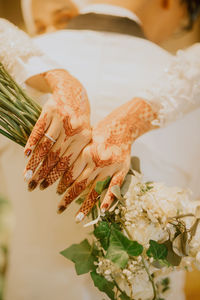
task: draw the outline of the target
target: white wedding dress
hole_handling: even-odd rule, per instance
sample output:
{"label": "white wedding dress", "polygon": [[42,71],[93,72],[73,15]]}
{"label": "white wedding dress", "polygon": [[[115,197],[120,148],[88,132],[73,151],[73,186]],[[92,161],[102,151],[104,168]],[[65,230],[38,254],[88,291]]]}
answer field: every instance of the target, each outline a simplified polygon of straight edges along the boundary
{"label": "white wedding dress", "polygon": [[[160,112],[158,121],[162,124],[173,121],[182,115],[182,119],[162,129],[149,133],[134,142],[132,154],[140,157],[142,165],[142,170],[147,179],[162,181],[171,185],[176,185],[192,188],[195,197],[200,197],[200,186],[198,182],[200,171],[200,162],[199,158],[200,148],[199,128],[200,110],[197,109],[185,117],[186,113],[200,106],[200,44],[194,47],[175,58],[159,47],[148,41],[128,36],[88,31],[75,31],[65,30],[38,37],[34,41],[38,48],[49,56],[51,60],[37,50],[30,40],[14,27],[5,21],[0,19],[0,58],[18,82],[23,82],[30,76],[49,69],[59,65],[68,70],[81,81],[87,90],[90,99],[93,125],[118,106],[136,96],[144,96],[155,105],[161,103]],[[23,168],[26,162],[23,156],[23,149],[0,136],[0,191],[5,193],[12,203],[16,220],[11,246],[9,269],[7,276],[6,300],[64,300],[68,299],[79,300],[97,300],[103,297],[93,286],[88,276],[77,277],[72,264],[62,257],[59,252],[70,245],[85,238],[86,231],[81,224],[77,225],[74,221],[74,215],[78,205],[74,204],[61,216],[56,214],[58,198],[55,193],[55,185],[46,191],[27,192],[22,176]],[[175,274],[172,283],[172,292],[167,299],[183,300],[184,273]],[[41,102],[45,100],[45,96],[36,91],[28,89],[30,93]],[[121,14],[125,15],[125,10],[121,10]]]}

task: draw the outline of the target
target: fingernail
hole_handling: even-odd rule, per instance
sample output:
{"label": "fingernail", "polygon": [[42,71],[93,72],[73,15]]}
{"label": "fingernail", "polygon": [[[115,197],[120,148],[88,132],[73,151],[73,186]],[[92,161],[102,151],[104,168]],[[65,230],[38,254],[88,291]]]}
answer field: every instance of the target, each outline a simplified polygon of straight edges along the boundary
{"label": "fingernail", "polygon": [[81,222],[84,218],[85,217],[84,213],[81,212],[76,216],[75,220],[77,223]]}
{"label": "fingernail", "polygon": [[101,209],[101,213],[103,213],[104,214],[107,210],[109,206],[108,204],[103,204]]}
{"label": "fingernail", "polygon": [[31,170],[27,170],[24,176],[25,180],[25,181],[29,181],[32,177],[33,175],[33,171]]}
{"label": "fingernail", "polygon": [[59,195],[61,195],[66,191],[66,187],[64,188],[60,186],[58,186],[57,189],[56,193]]}
{"label": "fingernail", "polygon": [[58,190],[55,192],[59,195],[62,195],[64,193],[60,190]]}
{"label": "fingernail", "polygon": [[33,191],[37,186],[37,182],[34,180],[30,182],[28,186],[28,190],[31,191]]}
{"label": "fingernail", "polygon": [[105,214],[106,210],[107,209],[103,208],[101,210],[101,214]]}
{"label": "fingernail", "polygon": [[42,181],[42,183],[40,185],[40,189],[42,190],[46,189],[49,185],[49,184],[47,180],[46,180]]}
{"label": "fingernail", "polygon": [[25,152],[25,156],[28,157],[29,157],[32,151],[31,149],[27,149]]}
{"label": "fingernail", "polygon": [[65,211],[66,207],[62,205],[63,206],[58,207],[57,213],[60,214]]}

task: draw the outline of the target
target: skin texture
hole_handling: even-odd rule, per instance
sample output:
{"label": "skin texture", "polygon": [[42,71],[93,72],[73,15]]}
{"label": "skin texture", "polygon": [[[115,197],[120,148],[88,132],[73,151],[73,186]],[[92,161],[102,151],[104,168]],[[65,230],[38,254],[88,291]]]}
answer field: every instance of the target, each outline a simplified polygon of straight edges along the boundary
{"label": "skin texture", "polygon": [[180,0],[85,0],[85,5],[97,3],[98,4],[108,4],[115,5],[126,8],[136,14],[139,18],[141,22],[142,27],[146,37],[153,42],[159,44],[166,40],[178,29],[182,26],[182,21],[186,18],[188,22],[188,17],[187,8],[185,4]]}
{"label": "skin texture", "polygon": [[95,190],[96,182],[104,180],[109,176],[112,177],[107,193],[101,205],[101,210],[104,211],[108,209],[114,200],[114,196],[111,191],[112,186],[117,185],[121,186],[128,171],[130,166],[131,146],[134,140],[146,132],[154,128],[151,123],[156,117],[150,105],[142,99],[133,99],[133,100],[123,105],[115,110],[97,125],[93,130],[92,139],[91,143],[86,146],[79,156],[77,160],[74,164],[62,177],[58,186],[58,193],[60,194],[67,190],[59,205],[58,212],[63,212],[76,197],[77,197],[90,185],[89,192],[76,217],[76,221],[81,221],[89,212],[95,204],[98,196],[99,196]]}
{"label": "skin texture", "polygon": [[35,30],[34,34],[41,34],[49,32],[52,32],[57,30],[66,28],[67,27],[67,23],[73,18],[79,14],[78,9],[74,3],[72,2],[74,1],[66,0],[32,0],[32,11],[35,28]]}
{"label": "skin texture", "polygon": [[[90,108],[86,92],[80,82],[64,70],[52,70],[41,75],[44,79],[52,92],[52,95],[43,108],[41,115],[34,128],[25,147],[25,155],[31,157],[24,171],[25,178],[28,182],[28,187],[30,191],[36,188],[39,183],[44,179],[46,180],[41,184],[41,188],[43,189],[54,183],[74,162],[82,150],[91,140],[90,113]],[[54,142],[44,135],[46,134],[57,142]]]}

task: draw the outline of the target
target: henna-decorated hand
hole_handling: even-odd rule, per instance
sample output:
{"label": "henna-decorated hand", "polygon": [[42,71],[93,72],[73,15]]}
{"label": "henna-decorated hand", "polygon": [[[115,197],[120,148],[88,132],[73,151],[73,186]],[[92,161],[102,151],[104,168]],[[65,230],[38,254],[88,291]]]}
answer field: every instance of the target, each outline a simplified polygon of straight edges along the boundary
{"label": "henna-decorated hand", "polygon": [[152,122],[156,117],[150,105],[142,99],[133,99],[133,100],[125,104],[114,111],[96,126],[93,131],[93,137],[91,143],[86,146],[76,161],[66,173],[64,174],[59,183],[57,192],[60,194],[67,192],[59,204],[58,212],[63,212],[72,201],[76,198],[89,186],[89,192],[76,217],[76,221],[78,222],[84,219],[84,218],[95,204],[98,194],[95,190],[96,182],[105,180],[108,176],[112,177],[108,190],[101,205],[101,210],[106,211],[110,206],[114,200],[114,196],[111,191],[111,188],[115,185],[121,186],[128,171],[130,166],[131,146],[132,142],[138,137],[153,128]]}
{"label": "henna-decorated hand", "polygon": [[40,75],[49,88],[52,93],[50,100],[47,101],[44,106],[40,117],[37,122],[30,136],[25,149],[25,155],[27,156],[32,155],[25,169],[25,179],[29,182],[28,187],[30,191],[36,188],[36,186],[40,183],[40,188],[44,189],[52,184],[72,165],[79,155],[84,147],[90,142],[91,138],[90,113],[90,108],[88,98],[85,90],[79,81],[70,75],[67,71],[58,69],[60,70],[52,70]]}

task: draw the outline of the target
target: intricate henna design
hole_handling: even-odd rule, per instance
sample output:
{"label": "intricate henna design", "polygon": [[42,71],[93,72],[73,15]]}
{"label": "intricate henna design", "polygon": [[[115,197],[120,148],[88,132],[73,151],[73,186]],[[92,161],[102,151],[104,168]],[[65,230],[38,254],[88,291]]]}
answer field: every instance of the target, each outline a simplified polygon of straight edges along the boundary
{"label": "intricate henna design", "polygon": [[57,162],[59,161],[60,149],[56,150],[58,151],[50,151],[48,155],[45,159],[41,167],[41,168],[36,175],[35,179],[38,183],[40,181],[47,176]]}
{"label": "intricate henna design", "polygon": [[[33,183],[29,184],[29,190],[33,190],[41,180],[46,179],[40,186],[42,189],[46,188],[58,179],[70,165],[68,163],[68,158],[60,159],[68,147],[70,153],[71,142],[79,141],[80,148],[74,154],[78,156],[84,147],[91,140],[90,111],[89,103],[86,92],[80,82],[65,70],[53,70],[40,75],[41,79],[42,76],[52,91],[53,97],[50,98],[44,106],[42,111],[42,115],[34,128],[32,133],[28,141],[25,151],[26,155],[30,155],[31,151],[31,147],[37,143],[37,146],[33,153],[32,157],[26,168],[25,177],[28,182],[32,178]],[[49,126],[47,133],[55,140],[55,151],[49,150],[41,157],[45,160],[38,170],[37,173],[33,175],[38,166],[39,162],[41,162],[41,158],[40,152],[36,150],[38,147],[42,148],[45,146],[42,138],[46,132],[47,126]]]}
{"label": "intricate henna design", "polygon": [[77,183],[73,184],[71,188],[69,188],[69,190],[65,196],[62,200],[58,208],[58,211],[59,213],[64,211],[72,201],[80,195],[85,189],[87,187],[88,179],[85,179]]}
{"label": "intricate henna design", "polygon": [[57,194],[62,195],[71,184],[73,184],[74,181],[73,176],[73,167],[72,167],[65,173],[64,174],[59,183],[57,189]]}
{"label": "intricate henna design", "polygon": [[[51,171],[49,175],[46,178],[40,185],[40,189],[45,189],[49,186],[51,185],[59,179],[69,167],[70,159],[72,155],[68,155],[70,156],[65,156],[61,157],[61,158],[56,165]],[[67,186],[66,187],[67,189]]]}
{"label": "intricate henna design", "polygon": [[48,139],[49,138],[44,137],[42,142],[36,147],[35,151],[35,155],[31,157],[28,163],[26,168],[27,170],[31,170],[34,173],[36,169],[39,164],[46,156],[49,151],[53,145],[53,142]]}
{"label": "intricate henna design", "polygon": [[82,130],[82,128],[81,127],[73,129],[71,123],[70,117],[69,116],[65,116],[67,117],[64,117],[63,121],[63,125],[65,132],[66,136],[69,137],[70,137],[81,132]]}
{"label": "intricate henna design", "polygon": [[29,138],[28,142],[25,148],[25,154],[28,158],[32,152],[33,147],[36,146],[36,145],[41,138],[43,137],[45,129],[47,126],[47,114],[45,114],[39,118],[35,125],[34,129],[31,134]]}
{"label": "intricate henna design", "polygon": [[95,191],[94,187],[91,192],[90,191],[89,195],[84,202],[81,207],[77,214],[78,218],[75,219],[78,221],[78,222],[83,220],[85,216],[89,215],[88,214],[96,203],[97,199],[99,196],[99,194]]}
{"label": "intricate henna design", "polygon": [[[131,144],[137,137],[154,128],[152,122],[156,117],[150,105],[142,99],[133,99],[133,100],[123,105],[114,111],[98,124],[93,130],[93,136],[92,141],[83,151],[82,159],[87,160],[87,168],[83,171],[87,174],[86,178],[105,178],[108,176],[112,177],[107,193],[101,206],[102,212],[109,208],[112,203],[114,196],[111,191],[112,186],[117,185],[121,186],[122,183],[129,169],[130,163]],[[91,192],[80,209],[76,217],[77,221],[81,221],[91,209],[94,205],[98,196],[95,190],[94,182]],[[71,202],[76,195],[70,192],[67,198]],[[71,177],[76,180],[73,184],[73,188],[78,183],[72,171]],[[62,203],[62,207],[61,211],[63,211],[66,203]]]}

